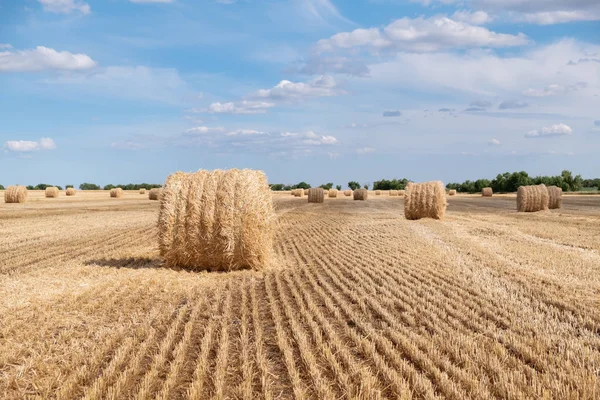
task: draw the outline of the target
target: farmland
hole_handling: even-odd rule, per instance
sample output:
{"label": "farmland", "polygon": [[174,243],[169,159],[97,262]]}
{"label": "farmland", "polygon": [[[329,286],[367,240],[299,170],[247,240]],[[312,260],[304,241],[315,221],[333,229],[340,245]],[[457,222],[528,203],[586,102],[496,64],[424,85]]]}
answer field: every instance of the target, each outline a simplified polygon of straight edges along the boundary
{"label": "farmland", "polygon": [[225,398],[428,398],[536,398],[591,399],[600,397],[600,196],[563,196],[563,209],[537,213],[516,213],[515,195],[473,196],[450,196],[444,222],[427,219],[408,221],[403,216],[403,198],[370,194],[367,202],[340,195],[316,205],[284,193],[273,195],[278,218],[273,261],[264,271],[200,272],[165,268],[158,254],[156,228],[158,203],[130,190],[119,198],[110,198],[107,192],[78,191],[75,196],[46,199],[42,191],[30,193],[27,204],[0,204],[0,392],[7,398]]}

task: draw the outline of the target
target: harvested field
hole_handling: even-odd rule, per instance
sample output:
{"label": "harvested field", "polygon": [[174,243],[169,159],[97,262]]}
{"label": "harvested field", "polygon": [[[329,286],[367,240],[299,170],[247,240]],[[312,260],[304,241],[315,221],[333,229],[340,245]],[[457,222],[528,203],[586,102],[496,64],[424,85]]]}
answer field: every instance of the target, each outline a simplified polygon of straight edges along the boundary
{"label": "harvested field", "polygon": [[316,205],[286,194],[273,194],[278,220],[274,249],[277,265],[262,271],[198,272],[165,268],[158,254],[156,224],[159,204],[129,190],[112,200],[106,191],[77,191],[77,196],[46,199],[43,191],[30,191],[27,204],[0,204],[0,392],[4,398],[200,398],[428,398],[514,398],[599,399],[600,395],[600,196],[562,196],[562,209],[520,214],[515,209],[516,195],[498,195],[483,200],[480,195],[456,195],[449,199],[444,222],[425,219],[410,222],[403,217],[403,199],[377,196],[362,203],[344,195]]}

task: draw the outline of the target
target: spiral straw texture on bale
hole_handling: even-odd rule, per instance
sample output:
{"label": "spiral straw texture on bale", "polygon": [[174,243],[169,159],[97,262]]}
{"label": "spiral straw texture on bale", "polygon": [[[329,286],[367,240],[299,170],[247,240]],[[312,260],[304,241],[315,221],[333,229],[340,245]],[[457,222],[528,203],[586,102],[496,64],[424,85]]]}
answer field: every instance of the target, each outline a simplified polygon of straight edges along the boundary
{"label": "spiral straw texture on bale", "polygon": [[518,188],[517,195],[517,210],[520,212],[534,212],[548,210],[549,206],[549,193],[547,187],[543,184],[539,185],[522,186]]}
{"label": "spiral straw texture on bale", "polygon": [[323,189],[321,188],[310,188],[312,189],[308,189],[308,202],[311,203],[323,203],[324,201],[325,194]]}
{"label": "spiral straw texture on bale", "polygon": [[487,187],[482,189],[482,197],[492,197],[493,195],[493,189],[491,187]]}
{"label": "spiral straw texture on bale", "polygon": [[161,189],[159,188],[153,188],[149,190],[148,196],[149,200],[159,200],[160,198],[161,193]]}
{"label": "spiral straw texture on bale", "polygon": [[59,196],[59,189],[56,187],[47,187],[45,190],[45,197],[48,198],[55,198]]}
{"label": "spiral straw texture on bale", "polygon": [[72,188],[67,188],[66,191],[66,196],[74,196],[76,193],[76,189]]}
{"label": "spiral straw texture on bale", "polygon": [[139,188],[139,194],[144,194],[146,193],[146,189],[145,188],[141,188],[140,190]]}
{"label": "spiral straw texture on bale", "polygon": [[562,188],[555,186],[548,186],[547,188],[549,196],[549,209],[560,209],[562,206]]}
{"label": "spiral straw texture on bale", "polygon": [[337,198],[338,192],[338,190],[336,189],[330,189],[328,192],[328,197],[331,198]]}
{"label": "spiral straw texture on bale", "polygon": [[352,194],[352,190],[346,190],[342,193],[346,196],[351,196]]}
{"label": "spiral straw texture on bale", "polygon": [[451,196],[455,196],[456,194],[456,190],[449,190],[448,195]]}
{"label": "spiral straw texture on bale", "polygon": [[415,220],[423,218],[443,219],[447,205],[444,184],[440,181],[432,181],[423,183],[408,183],[405,193],[404,202],[404,210],[405,218],[411,220]]}
{"label": "spiral straw texture on bale", "polygon": [[355,189],[353,193],[353,199],[356,200],[367,200],[368,196],[368,190],[366,189]]}
{"label": "spiral straw texture on bale", "polygon": [[168,266],[215,270],[260,269],[266,265],[271,254],[274,231],[275,215],[271,195],[266,176],[262,171],[232,169],[209,171],[203,170],[193,173],[178,172],[169,176],[166,181],[161,198],[158,226],[160,252]]}
{"label": "spiral straw texture on bale", "polygon": [[110,197],[113,198],[118,198],[122,197],[123,193],[123,189],[121,188],[114,188],[110,190]]}
{"label": "spiral straw texture on bale", "polygon": [[27,198],[28,191],[27,191],[26,187],[22,186],[10,186],[5,189],[4,197],[5,203],[25,203]]}

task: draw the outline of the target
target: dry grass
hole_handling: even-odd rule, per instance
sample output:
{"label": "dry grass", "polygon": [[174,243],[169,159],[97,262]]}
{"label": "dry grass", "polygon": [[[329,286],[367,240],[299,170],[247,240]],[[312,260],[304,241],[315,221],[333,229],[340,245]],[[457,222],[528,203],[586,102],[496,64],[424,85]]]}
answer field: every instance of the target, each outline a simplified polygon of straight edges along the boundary
{"label": "dry grass", "polygon": [[153,188],[149,190],[148,196],[149,200],[160,200],[161,193],[162,189],[160,188]]}
{"label": "dry grass", "polygon": [[47,187],[45,190],[45,197],[48,198],[57,198],[59,195],[59,189],[56,187]]}
{"label": "dry grass", "polygon": [[195,269],[222,270],[228,271],[248,268],[261,269],[267,265],[272,251],[273,226],[275,222],[271,193],[264,173],[260,171],[231,169],[210,171],[203,170],[193,173],[178,172],[171,175],[166,180],[160,202],[158,226],[159,250],[169,267],[186,267]]}
{"label": "dry grass", "polygon": [[383,196],[363,203],[346,198],[310,206],[287,196],[273,196],[279,220],[274,239],[276,266],[267,270],[212,273],[164,268],[156,246],[158,202],[141,201],[137,191],[125,193],[123,199],[110,199],[105,192],[78,191],[76,198],[45,201],[42,192],[32,192],[26,208],[0,203],[0,392],[5,399],[43,398],[251,399],[306,398],[343,399],[599,399],[600,331],[600,241],[600,207],[595,196],[564,196],[561,212],[518,214],[514,209],[514,194],[482,200],[480,195],[454,197],[442,224],[429,220],[407,221],[399,211],[398,199]]}
{"label": "dry grass", "polygon": [[482,197],[492,197],[493,195],[493,189],[491,187],[487,187],[482,189]]}
{"label": "dry grass", "polygon": [[534,212],[548,210],[549,206],[549,193],[547,187],[542,184],[541,185],[523,186],[519,187],[517,193],[517,210],[520,212]]}
{"label": "dry grass", "polygon": [[8,186],[5,190],[4,195],[4,199],[5,203],[25,203],[27,199],[28,192],[25,186]]}
{"label": "dry grass", "polygon": [[563,194],[562,188],[560,188],[556,186],[548,186],[547,188],[549,196],[549,201],[548,208],[551,209],[560,209],[562,206],[562,192]]}
{"label": "dry grass", "polygon": [[366,189],[357,189],[353,191],[353,199],[356,200],[367,200],[368,198],[368,190]]}
{"label": "dry grass", "polygon": [[77,192],[75,188],[67,188],[65,194],[66,192],[66,196],[75,196]]}
{"label": "dry grass", "polygon": [[406,188],[404,208],[404,214],[406,219],[413,220],[424,218],[443,219],[447,205],[444,184],[440,181],[433,181],[422,183],[409,183]]}
{"label": "dry grass", "polygon": [[121,188],[114,188],[110,190],[110,197],[113,198],[119,198],[123,196],[123,189]]}
{"label": "dry grass", "polygon": [[308,190],[308,203],[322,203],[324,202],[325,194],[323,189],[321,188],[312,188]]}
{"label": "dry grass", "polygon": [[331,198],[337,198],[338,194],[338,190],[336,189],[330,189],[328,192],[328,197]]}

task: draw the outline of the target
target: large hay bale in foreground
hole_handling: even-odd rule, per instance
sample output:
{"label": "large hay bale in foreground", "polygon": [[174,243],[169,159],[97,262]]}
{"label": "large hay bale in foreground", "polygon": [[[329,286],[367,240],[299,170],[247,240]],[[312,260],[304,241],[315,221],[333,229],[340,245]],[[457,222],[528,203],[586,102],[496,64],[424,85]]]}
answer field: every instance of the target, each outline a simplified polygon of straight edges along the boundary
{"label": "large hay bale in foreground", "polygon": [[549,196],[549,209],[560,209],[562,206],[562,188],[555,186],[548,186],[547,188]]}
{"label": "large hay bale in foreground", "polygon": [[67,188],[66,191],[66,196],[72,196],[76,195],[76,189],[72,188]]}
{"label": "large hay bale in foreground", "polygon": [[399,195],[398,190],[390,190],[389,192],[389,196],[394,197]]}
{"label": "large hay bale in foreground", "polygon": [[381,191],[379,190],[375,190],[375,194],[376,196],[380,196],[381,195]]}
{"label": "large hay bale in foreground", "polygon": [[345,196],[351,196],[352,194],[352,190],[346,190],[343,192]]}
{"label": "large hay bale in foreground", "polygon": [[336,189],[330,189],[328,192],[328,197],[331,198],[337,198],[338,192],[338,190]]}
{"label": "large hay bale in foreground", "polygon": [[490,187],[486,187],[482,189],[482,197],[492,197],[493,195],[493,189]]}
{"label": "large hay bale in foreground", "polygon": [[518,188],[517,195],[517,210],[520,212],[534,212],[548,210],[549,206],[549,193],[547,187],[543,184],[539,185],[522,186]]}
{"label": "large hay bale in foreground", "polygon": [[456,190],[449,190],[448,195],[451,196],[455,196],[456,194]]}
{"label": "large hay bale in foreground", "polygon": [[56,187],[47,187],[45,190],[45,197],[48,198],[55,198],[59,196],[59,189]]}
{"label": "large hay bale in foreground", "polygon": [[366,189],[355,189],[353,193],[353,199],[356,200],[367,200],[368,198],[368,190]]}
{"label": "large hay bale in foreground", "polygon": [[118,198],[122,197],[123,193],[123,189],[121,188],[114,188],[110,190],[110,197],[113,198]]}
{"label": "large hay bale in foreground", "polygon": [[324,201],[325,194],[323,189],[321,188],[312,188],[308,190],[308,202],[311,203],[323,203]]}
{"label": "large hay bale in foreground", "polygon": [[10,186],[5,189],[4,198],[5,203],[25,203],[27,198],[28,191],[27,191],[26,187],[22,186]]}
{"label": "large hay bale in foreground", "polygon": [[410,182],[406,187],[404,202],[404,210],[405,218],[411,220],[415,220],[423,218],[443,219],[447,205],[445,193],[445,187],[441,181],[432,181],[423,183],[414,183]]}
{"label": "large hay bale in foreground", "polygon": [[232,169],[209,171],[203,170],[193,173],[178,172],[169,176],[165,183],[161,198],[158,226],[160,252],[169,266],[216,270],[259,269],[266,265],[271,254],[275,217],[271,194],[265,174],[261,171]]}
{"label": "large hay bale in foreground", "polygon": [[149,190],[148,196],[149,200],[160,200],[161,190],[160,188],[153,188]]}
{"label": "large hay bale in foreground", "polygon": [[142,195],[146,193],[146,189],[144,188],[140,188],[139,190],[139,194],[143,194]]}

